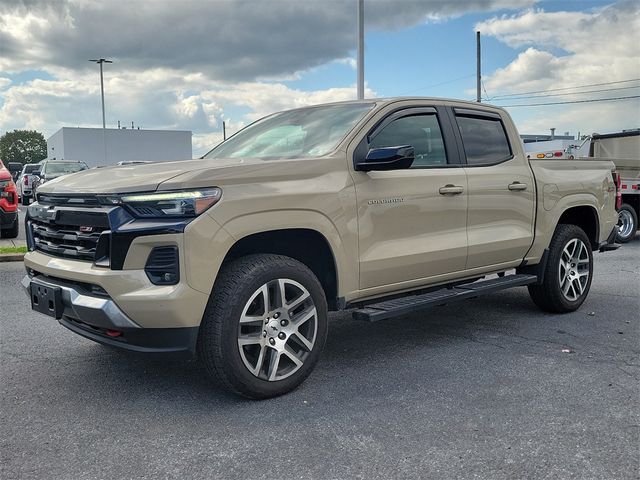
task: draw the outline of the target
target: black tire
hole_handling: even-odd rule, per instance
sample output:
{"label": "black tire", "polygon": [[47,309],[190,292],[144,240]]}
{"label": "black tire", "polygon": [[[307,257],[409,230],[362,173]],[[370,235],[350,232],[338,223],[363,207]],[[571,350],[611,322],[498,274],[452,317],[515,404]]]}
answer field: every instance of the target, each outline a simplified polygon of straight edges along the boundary
{"label": "black tire", "polygon": [[17,217],[16,219],[11,227],[7,228],[1,230],[0,233],[1,238],[17,238],[19,233],[19,221]]}
{"label": "black tire", "polygon": [[618,227],[618,232],[616,236],[616,241],[619,243],[627,243],[635,237],[638,226],[638,217],[634,208],[628,204],[622,204],[618,211],[619,216]]}
{"label": "black tire", "polygon": [[30,196],[26,195],[23,195],[21,199],[21,204],[24,206],[28,206],[30,203]]}
{"label": "black tire", "polygon": [[[270,254],[253,254],[233,261],[223,266],[217,278],[202,320],[197,345],[198,355],[210,377],[219,380],[224,387],[232,392],[251,399],[266,399],[284,394],[296,388],[308,377],[318,360],[326,340],[328,326],[327,315],[327,304],[323,288],[314,274],[303,264],[289,257]],[[311,351],[307,352],[303,364],[286,378],[271,381],[255,376],[243,362],[238,341],[240,318],[247,303],[261,286],[282,278],[296,281],[307,290],[316,309],[315,342]],[[262,347],[265,351],[273,352],[267,347]]]}
{"label": "black tire", "polygon": [[[551,241],[544,276],[544,282],[540,285],[532,285],[528,286],[529,293],[534,303],[542,310],[555,313],[567,313],[577,310],[587,297],[593,276],[593,257],[590,240],[582,229],[574,225],[559,224]],[[588,277],[581,293],[574,299],[567,298],[562,289],[560,275],[565,270],[561,266],[561,260],[564,249],[575,239],[583,243],[588,259]]]}

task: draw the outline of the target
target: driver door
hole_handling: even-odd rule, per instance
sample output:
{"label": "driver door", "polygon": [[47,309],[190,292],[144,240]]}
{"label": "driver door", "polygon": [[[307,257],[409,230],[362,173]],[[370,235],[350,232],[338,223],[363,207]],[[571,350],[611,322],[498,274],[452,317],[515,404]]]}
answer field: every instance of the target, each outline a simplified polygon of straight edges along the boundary
{"label": "driver door", "polygon": [[466,219],[467,211],[467,183],[466,174],[460,160],[446,112],[436,107],[404,109],[391,113],[361,141],[356,150],[356,155],[368,152],[372,148],[391,146],[410,145],[415,148],[415,159],[411,168],[388,171],[354,172],[358,212],[360,276],[360,288],[364,289],[408,283],[407,287],[414,283],[464,270],[467,257]]}

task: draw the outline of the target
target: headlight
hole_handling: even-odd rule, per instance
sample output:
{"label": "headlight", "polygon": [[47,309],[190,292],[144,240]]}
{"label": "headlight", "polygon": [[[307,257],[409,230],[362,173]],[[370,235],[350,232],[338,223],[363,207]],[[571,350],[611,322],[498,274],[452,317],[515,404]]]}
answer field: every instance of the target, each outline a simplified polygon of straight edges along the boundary
{"label": "headlight", "polygon": [[172,191],[132,194],[127,194],[117,197],[102,198],[103,202],[111,204],[122,204],[135,216],[140,218],[195,217],[201,214],[220,200],[222,193],[220,188],[207,188],[207,189]]}

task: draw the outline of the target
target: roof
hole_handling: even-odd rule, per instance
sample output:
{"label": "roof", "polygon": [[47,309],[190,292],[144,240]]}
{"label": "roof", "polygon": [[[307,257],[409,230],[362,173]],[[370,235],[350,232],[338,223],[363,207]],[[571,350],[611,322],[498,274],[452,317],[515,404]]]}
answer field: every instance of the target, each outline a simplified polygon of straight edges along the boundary
{"label": "roof", "polygon": [[324,106],[335,105],[364,104],[369,104],[374,103],[380,106],[385,106],[393,103],[410,101],[423,102],[442,102],[450,104],[468,107],[475,107],[488,108],[503,111],[505,110],[503,108],[495,105],[468,100],[434,97],[422,97],[410,96],[404,97],[399,97],[368,98],[359,100],[350,100],[334,102],[329,102],[321,104],[309,105],[286,110],[284,111],[299,110],[309,108]]}
{"label": "roof", "polygon": [[599,134],[595,133],[592,135],[592,139],[601,139],[620,138],[627,137],[636,136],[640,135],[640,129],[629,130],[620,132],[605,134]]}

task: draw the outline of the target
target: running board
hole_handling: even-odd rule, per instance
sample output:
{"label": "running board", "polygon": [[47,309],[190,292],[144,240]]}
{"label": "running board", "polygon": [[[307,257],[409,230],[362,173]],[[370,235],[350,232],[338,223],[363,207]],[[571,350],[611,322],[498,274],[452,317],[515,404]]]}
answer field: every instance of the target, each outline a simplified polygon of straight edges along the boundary
{"label": "running board", "polygon": [[482,295],[499,291],[513,287],[534,284],[537,280],[536,275],[520,274],[514,274],[483,281],[460,285],[453,288],[446,288],[419,295],[411,295],[368,305],[353,312],[353,319],[372,322],[420,311],[436,306],[443,305],[455,301],[476,297]]}

